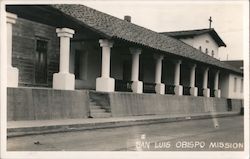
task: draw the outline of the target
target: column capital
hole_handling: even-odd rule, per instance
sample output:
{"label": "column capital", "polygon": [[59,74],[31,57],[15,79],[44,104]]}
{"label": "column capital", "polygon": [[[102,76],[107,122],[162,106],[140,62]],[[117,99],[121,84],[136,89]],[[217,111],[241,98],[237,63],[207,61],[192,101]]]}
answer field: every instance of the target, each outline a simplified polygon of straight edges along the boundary
{"label": "column capital", "polygon": [[197,66],[197,64],[191,64],[190,62],[189,67],[195,69]]}
{"label": "column capital", "polygon": [[173,60],[173,63],[176,64],[182,64],[182,60]]}
{"label": "column capital", "polygon": [[208,71],[209,69],[209,67],[202,66],[200,67],[202,71]]}
{"label": "column capital", "polygon": [[58,37],[67,37],[72,38],[74,33],[76,32],[72,29],[66,28],[57,28],[56,31]]}
{"label": "column capital", "polygon": [[17,15],[12,13],[7,12],[6,15],[7,24],[8,23],[15,24],[16,23]]}
{"label": "column capital", "polygon": [[100,39],[99,42],[101,47],[111,47],[109,48],[113,47],[113,42],[107,39]]}
{"label": "column capital", "polygon": [[141,54],[142,50],[143,49],[131,47],[129,49],[131,54]]}
{"label": "column capital", "polygon": [[159,54],[155,54],[153,55],[156,60],[159,59],[159,60],[163,60],[164,56]]}

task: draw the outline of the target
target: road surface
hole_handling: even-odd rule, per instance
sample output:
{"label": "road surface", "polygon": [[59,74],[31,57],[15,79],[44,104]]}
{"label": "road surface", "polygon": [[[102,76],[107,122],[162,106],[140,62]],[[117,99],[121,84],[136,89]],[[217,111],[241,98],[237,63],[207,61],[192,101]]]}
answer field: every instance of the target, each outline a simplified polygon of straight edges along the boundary
{"label": "road surface", "polygon": [[242,151],[244,146],[243,144],[244,140],[243,129],[243,116],[233,116],[235,117],[230,117],[198,120],[192,120],[180,122],[164,123],[127,127],[114,128],[83,131],[59,133],[52,134],[36,135],[9,138],[7,141],[7,147],[8,151],[90,151],[94,150],[103,151]]}

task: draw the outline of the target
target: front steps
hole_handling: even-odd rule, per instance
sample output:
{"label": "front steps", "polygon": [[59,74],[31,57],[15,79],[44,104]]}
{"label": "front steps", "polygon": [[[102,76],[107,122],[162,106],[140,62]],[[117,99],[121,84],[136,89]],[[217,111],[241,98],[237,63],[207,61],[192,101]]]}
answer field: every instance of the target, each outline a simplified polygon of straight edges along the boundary
{"label": "front steps", "polygon": [[106,112],[106,110],[102,108],[100,107],[102,106],[97,105],[97,103],[92,99],[90,99],[90,104],[89,102],[90,110],[90,116],[93,118],[106,118],[111,117],[111,113],[110,112]]}

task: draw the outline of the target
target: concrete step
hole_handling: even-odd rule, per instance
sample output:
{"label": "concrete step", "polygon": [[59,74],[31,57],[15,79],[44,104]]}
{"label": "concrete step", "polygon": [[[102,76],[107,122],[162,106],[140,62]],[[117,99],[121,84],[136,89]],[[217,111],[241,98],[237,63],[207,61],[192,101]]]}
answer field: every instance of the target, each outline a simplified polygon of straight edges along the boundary
{"label": "concrete step", "polygon": [[98,106],[97,103],[95,103],[89,102],[89,105]]}
{"label": "concrete step", "polygon": [[104,112],[102,113],[94,113],[90,115],[94,118],[106,118],[111,117],[111,113]]}
{"label": "concrete step", "polygon": [[101,106],[94,105],[90,105],[90,109],[102,109]]}
{"label": "concrete step", "polygon": [[97,113],[101,113],[105,112],[105,109],[90,109],[91,114]]}

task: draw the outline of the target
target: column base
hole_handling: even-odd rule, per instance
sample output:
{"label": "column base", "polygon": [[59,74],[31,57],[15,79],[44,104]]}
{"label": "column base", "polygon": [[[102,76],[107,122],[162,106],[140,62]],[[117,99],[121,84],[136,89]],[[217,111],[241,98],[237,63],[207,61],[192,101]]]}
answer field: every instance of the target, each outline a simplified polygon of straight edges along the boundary
{"label": "column base", "polygon": [[96,79],[96,91],[107,92],[114,92],[115,86],[115,80],[112,78],[108,78],[100,77]]}
{"label": "column base", "polygon": [[215,97],[220,98],[221,96],[221,90],[219,89],[217,89],[214,91]]}
{"label": "column base", "polygon": [[135,93],[143,93],[143,82],[139,81],[133,81],[132,86],[132,91]]}
{"label": "column base", "polygon": [[155,90],[157,94],[165,94],[165,84],[159,83],[157,83],[155,87]]}
{"label": "column base", "polygon": [[60,73],[54,73],[53,76],[53,89],[68,90],[74,90],[75,88],[75,76],[74,74],[66,73],[62,73],[58,72]]}
{"label": "column base", "polygon": [[175,95],[181,95],[179,96],[183,95],[183,86],[181,85],[176,85],[174,89]]}
{"label": "column base", "polygon": [[210,97],[210,89],[208,88],[204,88],[203,91],[203,96],[206,97]]}
{"label": "column base", "polygon": [[197,96],[198,94],[198,88],[196,87],[191,87],[190,90],[190,94],[193,96]]}
{"label": "column base", "polygon": [[19,70],[15,67],[8,67],[7,70],[7,86],[10,87],[18,87]]}

